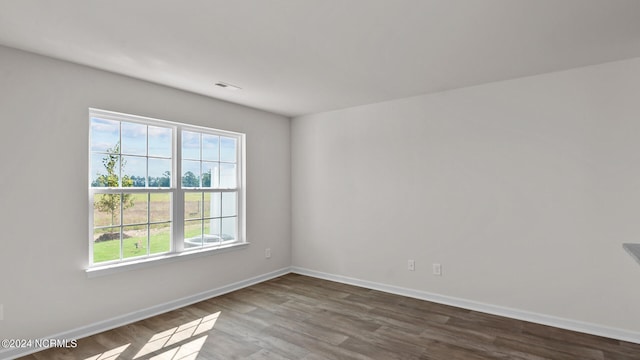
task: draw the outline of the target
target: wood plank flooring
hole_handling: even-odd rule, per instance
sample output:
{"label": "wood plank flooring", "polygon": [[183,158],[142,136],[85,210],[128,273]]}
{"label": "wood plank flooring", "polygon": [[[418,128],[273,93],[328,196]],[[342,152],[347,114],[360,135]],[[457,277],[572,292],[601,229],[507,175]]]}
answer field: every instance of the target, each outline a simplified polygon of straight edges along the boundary
{"label": "wood plank flooring", "polygon": [[537,360],[546,359],[613,360],[640,359],[640,345],[604,338],[476,312],[294,274],[290,274],[164,314],[80,340],[76,349],[50,349],[21,358],[25,360],[81,359],[86,360],[146,359],[290,359],[294,360],[341,359],[411,359],[456,360],[506,359]]}

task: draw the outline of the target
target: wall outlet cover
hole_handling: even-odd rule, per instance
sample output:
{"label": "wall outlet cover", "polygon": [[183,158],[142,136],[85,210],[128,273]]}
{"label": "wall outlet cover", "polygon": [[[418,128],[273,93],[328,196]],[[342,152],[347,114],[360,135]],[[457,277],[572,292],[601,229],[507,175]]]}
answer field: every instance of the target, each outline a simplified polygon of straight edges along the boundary
{"label": "wall outlet cover", "polygon": [[410,260],[412,259],[408,260],[408,270],[411,271],[415,271],[415,260]]}
{"label": "wall outlet cover", "polygon": [[434,263],[433,266],[433,274],[439,276],[443,275],[442,274],[442,268],[441,264],[437,263]]}

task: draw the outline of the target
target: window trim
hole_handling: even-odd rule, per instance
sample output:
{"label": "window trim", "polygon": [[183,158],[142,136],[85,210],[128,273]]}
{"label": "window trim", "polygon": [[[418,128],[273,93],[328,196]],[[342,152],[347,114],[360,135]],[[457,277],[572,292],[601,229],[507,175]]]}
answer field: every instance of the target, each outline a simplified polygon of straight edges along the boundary
{"label": "window trim", "polygon": [[111,274],[140,269],[173,262],[194,259],[202,257],[215,255],[232,251],[240,250],[245,248],[251,243],[245,242],[226,245],[218,247],[209,247],[175,254],[165,253],[156,256],[143,258],[134,258],[137,259],[118,263],[105,265],[97,265],[85,269],[88,278],[98,277]]}
{"label": "window trim", "polygon": [[[246,240],[246,156],[245,146],[246,135],[242,133],[134,115],[92,108],[89,108],[88,115],[90,125],[92,117],[108,120],[133,123],[170,128],[172,133],[172,142],[171,187],[135,187],[92,187],[91,160],[91,126],[89,126],[88,147],[89,161],[88,182],[88,206],[89,210],[88,229],[89,254],[86,272],[91,277],[101,274],[123,271],[158,263],[165,263],[180,259],[184,259],[214,254],[237,248],[243,248],[250,243]],[[93,258],[94,206],[93,200],[96,193],[171,193],[170,222],[170,248],[167,252],[95,263]],[[182,131],[191,131],[201,133],[234,138],[237,142],[236,149],[236,188],[182,187],[181,175],[182,161]],[[237,193],[237,202],[236,241],[192,249],[184,249],[184,193],[195,191],[214,192],[227,192],[232,191]]]}

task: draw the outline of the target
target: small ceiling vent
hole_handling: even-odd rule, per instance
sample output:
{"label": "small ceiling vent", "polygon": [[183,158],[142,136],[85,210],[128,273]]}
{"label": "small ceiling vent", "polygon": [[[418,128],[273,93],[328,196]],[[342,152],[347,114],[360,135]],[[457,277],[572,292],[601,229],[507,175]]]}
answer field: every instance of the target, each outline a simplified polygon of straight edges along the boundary
{"label": "small ceiling vent", "polygon": [[219,81],[215,83],[215,86],[229,90],[241,90],[241,88],[237,86],[227,83]]}

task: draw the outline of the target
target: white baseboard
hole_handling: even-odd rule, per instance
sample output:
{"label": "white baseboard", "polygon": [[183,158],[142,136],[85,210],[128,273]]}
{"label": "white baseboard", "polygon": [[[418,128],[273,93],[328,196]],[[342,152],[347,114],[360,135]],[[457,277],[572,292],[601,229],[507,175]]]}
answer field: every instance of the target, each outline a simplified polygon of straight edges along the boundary
{"label": "white baseboard", "polygon": [[[42,337],[45,339],[79,339],[122,326],[170,311],[237,290],[262,282],[290,273],[290,268],[286,267],[275,271],[237,282],[190,296],[154,306],[110,319],[85,326],[50,336]],[[5,360],[13,359],[33,353],[45,349],[43,348],[10,348],[0,350],[0,359]]]}
{"label": "white baseboard", "polygon": [[568,319],[510,308],[483,303],[411,289],[384,284],[316,271],[299,267],[292,267],[291,272],[299,274],[342,283],[414,298],[471,310],[516,319],[573,331],[640,344],[640,333],[631,331]]}

